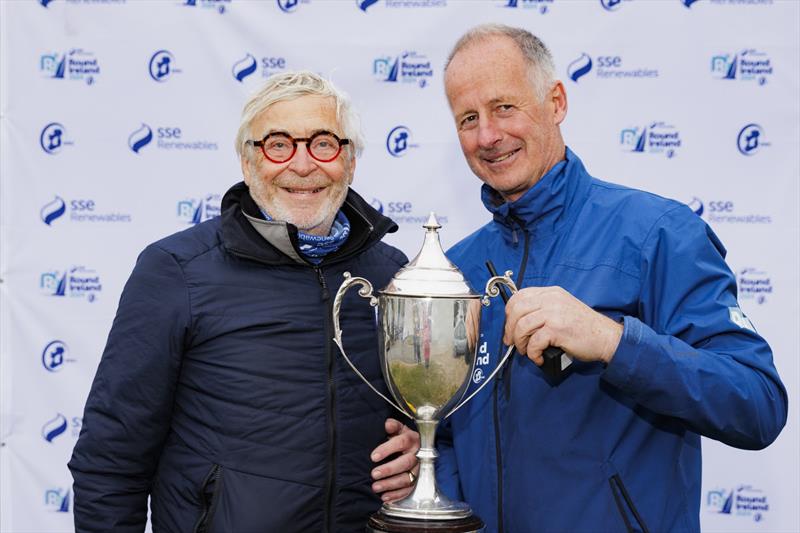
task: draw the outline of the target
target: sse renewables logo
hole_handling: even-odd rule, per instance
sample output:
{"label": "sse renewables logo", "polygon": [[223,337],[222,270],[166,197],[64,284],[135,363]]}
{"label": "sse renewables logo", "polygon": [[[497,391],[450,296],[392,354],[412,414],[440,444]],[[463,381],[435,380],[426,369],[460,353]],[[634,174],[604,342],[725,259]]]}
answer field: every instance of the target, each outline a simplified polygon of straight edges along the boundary
{"label": "sse renewables logo", "polygon": [[89,198],[75,198],[66,200],[56,194],[53,200],[45,204],[40,210],[40,218],[44,224],[51,227],[56,223],[66,222],[89,223],[126,223],[132,221],[132,214],[105,210],[104,211],[96,200]]}
{"label": "sse renewables logo", "polygon": [[147,123],[142,122],[140,127],[133,131],[128,138],[128,148],[137,155],[141,155],[152,142],[156,141],[153,148],[166,151],[213,151],[218,150],[217,142],[188,137],[182,128],[175,125],[150,127]]}
{"label": "sse renewables logo", "polygon": [[621,55],[611,54],[592,56],[584,52],[569,64],[567,70],[568,78],[576,83],[587,75],[592,74],[587,78],[593,78],[610,80],[659,78],[659,70],[647,67],[629,67]]}
{"label": "sse renewables logo", "polygon": [[245,56],[234,63],[231,70],[232,75],[235,80],[241,83],[251,75],[260,70],[262,78],[268,78],[273,75],[287,70],[287,59],[282,56],[273,55],[263,56],[258,61],[254,55],[247,52]]}
{"label": "sse renewables logo", "polygon": [[442,8],[447,6],[447,0],[355,0],[355,4],[358,9],[365,13],[371,8],[376,5],[380,5],[386,8],[393,8],[397,9],[408,8],[412,9],[423,8]]}

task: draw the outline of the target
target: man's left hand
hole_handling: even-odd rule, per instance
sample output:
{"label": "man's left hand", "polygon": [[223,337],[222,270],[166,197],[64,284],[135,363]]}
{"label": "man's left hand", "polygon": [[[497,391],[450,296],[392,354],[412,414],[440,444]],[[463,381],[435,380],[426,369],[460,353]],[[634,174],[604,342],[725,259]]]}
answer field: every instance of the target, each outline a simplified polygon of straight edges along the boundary
{"label": "man's left hand", "polygon": [[610,362],[617,348],[623,332],[623,325],[595,311],[560,286],[530,287],[521,290],[510,299],[506,307],[506,322],[503,341],[507,346],[514,344],[521,355],[527,355],[537,366],[543,364],[543,351],[550,346],[559,347],[574,359],[590,362],[595,361]]}
{"label": "man's left hand", "polygon": [[377,463],[390,456],[400,454],[395,458],[374,468],[371,474],[375,481],[372,485],[373,491],[381,495],[381,499],[385,502],[393,501],[403,498],[409,494],[414,487],[409,472],[413,472],[415,478],[419,469],[416,456],[419,447],[419,434],[395,419],[388,418],[385,423],[385,430],[389,439],[374,449],[371,455],[372,461]]}

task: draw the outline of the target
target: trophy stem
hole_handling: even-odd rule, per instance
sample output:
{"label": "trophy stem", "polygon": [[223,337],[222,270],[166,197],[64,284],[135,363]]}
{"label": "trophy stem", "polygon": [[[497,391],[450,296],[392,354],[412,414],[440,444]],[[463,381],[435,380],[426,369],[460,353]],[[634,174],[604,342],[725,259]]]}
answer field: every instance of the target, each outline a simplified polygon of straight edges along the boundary
{"label": "trophy stem", "polygon": [[422,520],[458,520],[470,517],[472,512],[468,505],[462,502],[452,501],[438,491],[435,476],[435,459],[439,455],[434,446],[436,429],[439,421],[431,419],[415,419],[420,436],[420,448],[416,455],[420,464],[419,474],[414,489],[410,495],[399,501],[383,504],[382,513],[388,517],[407,518]]}
{"label": "trophy stem", "polygon": [[426,501],[433,502],[437,500],[438,494],[435,477],[435,460],[439,455],[435,448],[435,434],[438,424],[438,420],[415,420],[420,437],[420,447],[416,455],[419,461],[419,472],[417,481],[414,489],[412,493],[409,497],[417,501]]}

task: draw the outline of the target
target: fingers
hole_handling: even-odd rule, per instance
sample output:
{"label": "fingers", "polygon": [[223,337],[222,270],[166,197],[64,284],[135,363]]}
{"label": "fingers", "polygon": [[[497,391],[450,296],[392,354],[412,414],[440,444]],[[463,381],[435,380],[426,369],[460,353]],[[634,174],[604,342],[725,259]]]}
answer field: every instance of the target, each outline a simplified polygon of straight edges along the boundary
{"label": "fingers", "polygon": [[[414,487],[408,472],[414,470],[410,468],[391,476],[381,478],[372,483],[372,489],[375,493],[380,494],[383,501],[388,501],[403,497],[409,493]],[[381,470],[381,474],[385,473],[383,465],[376,470]],[[373,476],[376,474],[374,469]]]}
{"label": "fingers", "polygon": [[393,435],[400,432],[403,428],[408,429],[406,426],[397,420],[392,418],[387,418],[385,422],[385,432],[389,435]]}
{"label": "fingers", "polygon": [[396,454],[411,455],[416,465],[416,459],[415,455],[419,448],[419,434],[396,420],[390,418],[385,421],[385,428],[389,437],[387,441],[375,448],[371,454],[371,460],[374,462],[379,462],[391,455]]}
{"label": "fingers", "polygon": [[389,502],[399,500],[409,495],[413,491],[413,486],[410,486],[403,489],[386,492],[381,495],[381,500],[385,502]]}
{"label": "fingers", "polygon": [[537,332],[530,336],[525,347],[525,351],[520,353],[526,353],[527,357],[538,366],[541,366],[544,362],[543,353],[549,346],[554,345],[554,341],[550,332],[544,329],[539,329]]}
{"label": "fingers", "polygon": [[530,287],[522,290],[512,296],[506,306],[506,322],[504,332],[503,342],[507,345],[511,345],[514,341],[514,333],[517,328],[517,324],[520,319],[527,314],[540,309],[542,305],[542,298],[544,291],[548,288]]}
{"label": "fingers", "polygon": [[414,453],[409,452],[400,454],[390,461],[379,465],[373,469],[371,474],[373,479],[377,481],[386,479],[401,474],[406,476],[406,481],[408,481],[407,472],[415,469],[417,465],[417,459]]}
{"label": "fingers", "polygon": [[380,494],[383,501],[393,501],[404,497],[409,494],[413,486],[408,472],[412,470],[416,474],[418,470],[416,454],[419,448],[419,434],[396,420],[390,418],[385,421],[385,429],[389,437],[387,441],[376,447],[371,456],[372,462],[379,462],[390,456],[395,457],[391,460],[374,468],[370,475],[375,481],[372,485],[373,491]]}

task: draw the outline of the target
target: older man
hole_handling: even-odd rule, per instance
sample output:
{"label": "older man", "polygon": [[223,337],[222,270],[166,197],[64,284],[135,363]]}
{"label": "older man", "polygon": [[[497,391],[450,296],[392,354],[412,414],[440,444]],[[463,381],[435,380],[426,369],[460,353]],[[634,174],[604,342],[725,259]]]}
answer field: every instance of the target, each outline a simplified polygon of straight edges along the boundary
{"label": "older man", "polygon": [[[347,100],[329,82],[308,71],[273,76],[245,106],[236,144],[246,182],[231,187],[222,201],[222,216],[152,244],[143,251],[126,286],[86,407],[83,428],[69,466],[75,479],[75,522],[77,531],[143,531],[149,495],[155,532],[257,532],[362,531],[369,514],[383,501],[408,494],[418,435],[391,418],[385,405],[336,355],[331,317],[332,293],[349,270],[382,287],[407,260],[402,253],[379,240],[397,227],[349,188],[361,143],[355,115]],[[380,382],[373,310],[354,295],[341,316],[350,355],[369,380]],[[371,461],[385,461],[371,472],[376,482],[370,487]]]}
{"label": "older man", "polygon": [[[786,422],[787,394],[775,369],[770,348],[738,307],[735,278],[724,262],[725,249],[708,226],[681,203],[591,178],[577,155],[564,145],[559,126],[568,112],[564,85],[555,79],[552,57],[543,43],[528,31],[490,24],[470,30],[456,45],[446,67],[445,86],[462,150],[471,169],[483,181],[482,200],[494,219],[450,250],[448,255],[477,287],[489,277],[483,262],[490,258],[499,270],[513,269],[521,291],[511,298],[504,313],[493,306],[484,311],[481,336],[493,357],[501,353],[501,342],[513,346],[526,357],[514,357],[498,381],[451,418],[451,436],[440,439],[439,478],[452,496],[466,499],[487,523],[487,531],[516,533],[558,531],[698,531],[701,475],[700,434],[742,449],[760,449],[772,443]],[[561,347],[575,360],[563,382],[551,380],[539,369],[546,347]]]}

